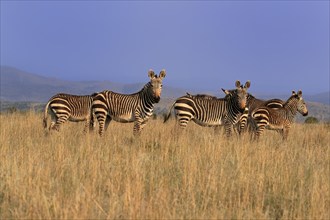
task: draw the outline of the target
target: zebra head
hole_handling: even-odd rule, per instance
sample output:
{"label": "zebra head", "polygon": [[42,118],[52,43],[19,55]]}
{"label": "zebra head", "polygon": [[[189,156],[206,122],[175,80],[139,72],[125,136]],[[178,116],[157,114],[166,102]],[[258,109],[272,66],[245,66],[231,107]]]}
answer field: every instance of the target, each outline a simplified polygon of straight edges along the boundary
{"label": "zebra head", "polygon": [[298,112],[300,112],[303,116],[307,116],[308,114],[308,110],[305,102],[302,96],[302,92],[300,89],[297,94],[295,91],[292,91],[292,95],[291,97],[295,98],[297,101],[297,108]]}
{"label": "zebra head", "polygon": [[163,68],[159,74],[159,76],[156,75],[152,69],[151,68],[148,72],[148,75],[150,79],[150,83],[149,92],[156,103],[158,103],[160,99],[161,95],[162,87],[162,81],[165,76],[166,76],[166,72]]}
{"label": "zebra head", "polygon": [[227,90],[223,89],[222,90],[226,95],[226,97],[225,98],[234,100],[234,102],[233,104],[237,106],[240,110],[244,111],[245,108],[247,104],[247,97],[248,95],[247,90],[250,86],[250,81],[247,81],[244,86],[242,85],[241,84],[239,80],[237,80],[235,84],[236,88],[236,89],[231,90]]}

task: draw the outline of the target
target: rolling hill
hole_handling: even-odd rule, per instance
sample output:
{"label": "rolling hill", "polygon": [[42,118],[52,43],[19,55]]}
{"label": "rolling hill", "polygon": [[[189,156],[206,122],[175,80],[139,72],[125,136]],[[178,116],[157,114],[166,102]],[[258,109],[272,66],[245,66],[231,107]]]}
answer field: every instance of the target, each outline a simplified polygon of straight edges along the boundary
{"label": "rolling hill", "polygon": [[[36,102],[46,102],[52,96],[57,93],[67,93],[83,95],[106,90],[105,89],[127,94],[137,92],[143,87],[144,83],[127,84],[123,84],[106,81],[82,81],[78,82],[66,81],[59,79],[46,77],[16,69],[16,68],[5,66],[1,66],[0,85],[0,100],[4,101],[23,102],[29,101]],[[164,85],[162,96],[166,97],[170,97],[174,98],[185,93],[185,91],[181,89],[171,87]]]}

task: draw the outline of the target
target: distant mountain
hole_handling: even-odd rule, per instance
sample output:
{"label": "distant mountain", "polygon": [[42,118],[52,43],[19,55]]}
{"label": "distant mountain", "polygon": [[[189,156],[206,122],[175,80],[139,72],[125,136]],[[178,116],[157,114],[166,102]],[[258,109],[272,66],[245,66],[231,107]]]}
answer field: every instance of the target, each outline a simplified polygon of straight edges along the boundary
{"label": "distant mountain", "polygon": [[[306,102],[311,102],[320,103],[328,105],[330,105],[330,92],[322,92],[324,93],[313,94],[315,95],[304,94],[303,92],[303,97]],[[291,93],[289,90],[288,94],[284,95],[271,95],[253,94],[253,95],[261,99],[267,99],[278,98],[283,100],[287,100],[290,97]]]}
{"label": "distant mountain", "polygon": [[304,99],[307,101],[317,102],[325,104],[330,105],[330,90],[329,92],[325,92],[313,95],[304,95]]}
{"label": "distant mountain", "polygon": [[[41,76],[36,74],[30,73],[11,67],[5,66],[1,66],[0,85],[0,100],[7,101],[21,101],[46,102],[49,98],[57,93],[68,93],[80,95],[91,94],[95,92],[99,92],[105,90],[111,90],[120,93],[128,94],[137,92],[142,89],[145,83],[127,84],[123,84],[106,81],[85,81],[77,82],[65,81],[60,79]],[[167,97],[177,97],[185,93],[185,91],[180,89],[169,87],[164,85],[162,96]]]}

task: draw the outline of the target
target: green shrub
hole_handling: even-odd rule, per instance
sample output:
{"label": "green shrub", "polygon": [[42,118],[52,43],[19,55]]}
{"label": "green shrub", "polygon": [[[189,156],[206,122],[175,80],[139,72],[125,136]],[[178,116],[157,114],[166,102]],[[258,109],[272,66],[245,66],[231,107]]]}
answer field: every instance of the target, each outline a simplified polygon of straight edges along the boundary
{"label": "green shrub", "polygon": [[307,117],[305,121],[305,123],[310,124],[311,124],[319,123],[319,121],[316,117],[310,116],[311,117]]}

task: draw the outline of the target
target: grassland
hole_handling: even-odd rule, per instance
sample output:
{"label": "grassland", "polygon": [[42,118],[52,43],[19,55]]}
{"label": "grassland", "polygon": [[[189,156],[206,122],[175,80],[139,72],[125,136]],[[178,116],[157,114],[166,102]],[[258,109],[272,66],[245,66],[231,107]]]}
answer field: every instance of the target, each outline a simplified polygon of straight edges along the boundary
{"label": "grassland", "polygon": [[111,123],[103,138],[98,137],[97,132],[86,135],[82,135],[83,123],[68,123],[63,126],[61,132],[46,136],[42,127],[42,117],[40,113],[29,112],[24,114],[17,113],[0,115],[1,130],[0,137],[0,219],[16,218],[35,219],[103,219],[107,218],[126,219],[257,219],[330,219],[330,173],[329,126],[323,124],[313,125],[295,124],[286,143],[276,132],[266,132],[258,143],[249,141],[248,135],[226,139],[222,132],[216,132],[211,128],[204,128],[191,123],[185,132],[177,136],[174,119],[165,124],[160,120],[150,120],[140,137],[135,139],[132,134],[132,124]]}

